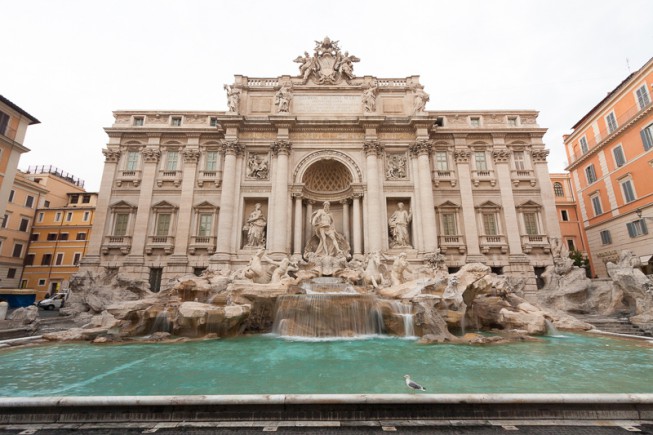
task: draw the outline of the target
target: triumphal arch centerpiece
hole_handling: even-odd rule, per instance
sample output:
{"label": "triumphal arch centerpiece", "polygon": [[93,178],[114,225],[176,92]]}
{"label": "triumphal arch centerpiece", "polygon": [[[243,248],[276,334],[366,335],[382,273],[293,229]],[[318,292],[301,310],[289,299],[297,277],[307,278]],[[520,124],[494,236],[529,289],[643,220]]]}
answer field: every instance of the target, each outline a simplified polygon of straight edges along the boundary
{"label": "triumphal arch centerpiece", "polygon": [[[499,273],[517,275],[529,281],[526,288],[535,291],[536,273],[552,263],[551,246],[559,231],[542,138],[546,130],[536,125],[537,112],[529,110],[427,110],[430,98],[416,75],[396,79],[356,74],[356,66],[365,60],[349,53],[339,41],[323,38],[294,59],[298,67],[293,74],[261,79],[237,75],[233,83],[224,85],[228,106],[226,111],[116,111],[114,124],[106,129],[109,139],[92,238],[83,267],[116,269],[135,278],[149,279],[153,289],[165,288],[173,277],[210,268],[234,271],[244,267],[262,248],[270,259],[290,258],[297,264],[319,257],[363,262],[367,253],[379,252],[388,258],[405,253],[410,264],[421,264],[437,258],[450,272],[470,262],[483,262]],[[288,54],[289,70],[293,70],[293,53]]]}

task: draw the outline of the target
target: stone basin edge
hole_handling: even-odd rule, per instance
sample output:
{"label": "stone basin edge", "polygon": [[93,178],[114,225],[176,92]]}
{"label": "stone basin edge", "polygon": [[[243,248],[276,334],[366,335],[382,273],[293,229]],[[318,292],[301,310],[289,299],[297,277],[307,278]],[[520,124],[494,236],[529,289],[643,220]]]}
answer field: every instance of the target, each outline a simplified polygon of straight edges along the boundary
{"label": "stone basin edge", "polygon": [[299,404],[390,404],[395,403],[412,404],[530,404],[653,404],[653,394],[645,393],[593,394],[520,394],[515,394],[283,394],[261,395],[173,395],[151,396],[64,396],[42,397],[0,397],[0,408],[42,407],[119,406],[229,405],[276,405]]}

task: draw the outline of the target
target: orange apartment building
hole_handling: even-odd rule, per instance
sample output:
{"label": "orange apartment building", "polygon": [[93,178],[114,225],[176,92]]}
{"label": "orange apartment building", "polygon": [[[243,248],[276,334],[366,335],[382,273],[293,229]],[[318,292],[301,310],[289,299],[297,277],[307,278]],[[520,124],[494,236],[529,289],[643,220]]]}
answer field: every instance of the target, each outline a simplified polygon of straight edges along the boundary
{"label": "orange apartment building", "polygon": [[578,251],[591,261],[588,244],[578,209],[570,174],[566,173],[551,173],[550,178],[552,183],[557,213],[560,225],[561,237],[562,241],[570,251]]}
{"label": "orange apartment building", "polygon": [[594,274],[603,277],[607,276],[605,264],[609,261],[616,261],[621,250],[629,249],[643,261],[645,273],[652,273],[653,235],[649,229],[653,229],[653,106],[652,102],[653,64],[652,58],[639,70],[631,74],[573,126],[573,133],[564,137],[564,145],[570,163],[568,167],[587,239]]}

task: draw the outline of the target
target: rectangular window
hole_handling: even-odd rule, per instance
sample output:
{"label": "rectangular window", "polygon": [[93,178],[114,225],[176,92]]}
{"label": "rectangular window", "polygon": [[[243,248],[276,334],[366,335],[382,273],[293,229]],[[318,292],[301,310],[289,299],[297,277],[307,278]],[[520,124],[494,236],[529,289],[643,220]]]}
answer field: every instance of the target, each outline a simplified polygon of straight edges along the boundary
{"label": "rectangular window", "polygon": [[41,211],[38,215],[38,222],[43,222],[44,218],[44,213],[42,212]]}
{"label": "rectangular window", "polygon": [[21,221],[19,228],[19,231],[23,232],[27,232],[28,230],[29,224],[30,222],[28,218],[22,218]]}
{"label": "rectangular window", "polygon": [[573,239],[567,239],[567,243],[569,251],[575,251],[575,244]]}
{"label": "rectangular window", "polygon": [[608,245],[612,243],[611,236],[611,234],[609,230],[604,230],[600,232],[601,241],[602,245]]}
{"label": "rectangular window", "polygon": [[644,147],[644,150],[647,151],[653,148],[653,124],[650,124],[640,132],[642,139]]}
{"label": "rectangular window", "polygon": [[485,213],[481,216],[483,216],[483,222],[485,235],[498,235],[497,227],[496,218],[495,214],[491,213]]}
{"label": "rectangular window", "polygon": [[16,269],[14,268],[9,268],[7,272],[7,278],[14,279],[16,275]]}
{"label": "rectangular window", "polygon": [[632,238],[647,234],[648,234],[647,228],[644,219],[639,219],[641,220],[634,221],[630,223],[627,223],[627,227],[629,235]]}
{"label": "rectangular window", "polygon": [[39,233],[32,233],[30,237],[30,240],[33,241],[38,241],[39,237]]}
{"label": "rectangular window", "polygon": [[525,170],[525,155],[523,151],[516,151],[514,152],[513,153],[513,158],[516,170]]}
{"label": "rectangular window", "polygon": [[73,204],[77,204],[79,200],[79,196],[78,194],[74,194],[70,196],[70,203]]}
{"label": "rectangular window", "polygon": [[561,220],[564,221],[569,221],[569,215],[567,210],[561,210]]}
{"label": "rectangular window", "polygon": [[207,151],[205,157],[205,170],[208,171],[216,171],[217,169],[217,162],[218,152],[216,151]]}
{"label": "rectangular window", "polygon": [[212,214],[208,213],[202,213],[199,217],[198,236],[203,237],[207,237],[211,235],[212,223]]}
{"label": "rectangular window", "polygon": [[517,117],[509,117],[507,118],[508,122],[508,126],[513,127],[517,127]]}
{"label": "rectangular window", "polygon": [[41,287],[45,285],[46,281],[45,279],[39,279],[38,282],[38,286],[42,286]]}
{"label": "rectangular window", "polygon": [[133,125],[136,126],[143,126],[144,124],[144,117],[134,117],[133,121]]}
{"label": "rectangular window", "polygon": [[587,183],[590,184],[594,183],[597,179],[595,171],[593,164],[591,164],[585,168],[586,177],[587,179]]}
{"label": "rectangular window", "polygon": [[125,213],[120,213],[116,215],[114,228],[113,235],[116,236],[123,236],[127,234],[127,230],[129,219],[129,214]]}
{"label": "rectangular window", "polygon": [[582,153],[584,154],[588,152],[588,144],[587,140],[585,136],[584,136],[580,138],[580,144]]}
{"label": "rectangular window", "polygon": [[442,229],[443,235],[448,236],[452,236],[457,235],[456,220],[456,215],[453,213],[444,213],[442,216]]}
{"label": "rectangular window", "polygon": [[523,214],[523,215],[526,234],[531,235],[538,235],[537,214],[533,212],[527,212]]}
{"label": "rectangular window", "polygon": [[182,118],[180,117],[172,117],[171,120],[171,125],[174,126],[181,126],[182,122]]}
{"label": "rectangular window", "polygon": [[62,213],[60,212],[56,212],[54,221],[57,222],[61,221]]}
{"label": "rectangular window", "polygon": [[448,171],[449,169],[448,160],[448,156],[446,151],[436,151],[436,169],[439,171]]}
{"label": "rectangular window", "polygon": [[23,244],[19,243],[15,243],[14,246],[12,254],[13,259],[14,258],[20,258],[22,255]]}
{"label": "rectangular window", "polygon": [[69,234],[67,233],[63,233],[59,234],[59,240],[68,240]]}
{"label": "rectangular window", "polygon": [[0,112],[0,134],[5,135],[8,126],[9,120],[9,115],[1,111]]}
{"label": "rectangular window", "polygon": [[57,240],[57,233],[48,233],[47,238],[48,241],[52,241]]}
{"label": "rectangular window", "polygon": [[10,203],[12,203],[15,195],[15,191],[11,189],[8,201]]}
{"label": "rectangular window", "polygon": [[25,261],[25,265],[27,266],[31,266],[34,264],[35,256],[34,254],[28,254],[26,257]]}
{"label": "rectangular window", "polygon": [[617,128],[617,122],[615,117],[614,112],[610,112],[605,118],[608,130],[609,134],[610,133],[614,132]]}
{"label": "rectangular window", "polygon": [[66,222],[70,222],[72,220],[73,214],[72,212],[67,212],[66,217]]}
{"label": "rectangular window", "polygon": [[88,221],[90,216],[90,212],[89,211],[85,211],[83,217],[83,221],[86,222]]}
{"label": "rectangular window", "polygon": [[603,213],[600,198],[598,195],[596,195],[592,197],[591,198],[595,216],[601,215]]}
{"label": "rectangular window", "polygon": [[622,146],[618,144],[613,150],[613,154],[616,166],[619,167],[623,166],[625,163],[625,158]]}
{"label": "rectangular window", "polygon": [[167,236],[169,233],[171,219],[171,215],[167,213],[161,213],[163,214],[158,214],[157,218],[156,231],[156,236]]}
{"label": "rectangular window", "polygon": [[129,171],[133,171],[138,169],[139,153],[136,151],[129,151],[127,155],[126,167],[125,169]]}
{"label": "rectangular window", "polygon": [[46,200],[44,202],[44,206],[45,208],[49,208],[50,204],[50,201]]}
{"label": "rectangular window", "polygon": [[623,195],[624,201],[627,203],[634,201],[636,199],[635,196],[634,189],[632,184],[632,180],[628,179],[620,183]]}
{"label": "rectangular window", "polygon": [[61,265],[63,264],[64,254],[65,253],[57,253],[55,263],[55,265]]}
{"label": "rectangular window", "polygon": [[2,220],[1,228],[6,228],[8,224],[9,216],[8,214],[4,214],[4,216]]}
{"label": "rectangular window", "polygon": [[81,258],[81,253],[76,253],[74,254],[73,265],[79,265]]}
{"label": "rectangular window", "polygon": [[176,151],[168,151],[167,154],[166,165],[165,169],[169,171],[175,170],[177,169],[178,159],[179,153]]}
{"label": "rectangular window", "polygon": [[29,208],[32,208],[34,203],[34,197],[30,195],[29,194],[26,198],[25,206]]}
{"label": "rectangular window", "polygon": [[50,265],[52,260],[52,255],[50,254],[43,254],[41,265]]}
{"label": "rectangular window", "polygon": [[470,120],[470,125],[473,127],[480,127],[480,118],[478,117],[471,117]]}
{"label": "rectangular window", "polygon": [[82,232],[81,233],[77,233],[76,240],[86,240],[86,233]]}
{"label": "rectangular window", "polygon": [[484,151],[474,152],[475,158],[475,166],[476,170],[480,170],[483,171],[487,170],[487,168],[486,155]]}
{"label": "rectangular window", "polygon": [[647,90],[646,85],[642,85],[641,87],[637,89],[636,93],[638,104],[640,109],[642,109],[650,103],[650,98]]}
{"label": "rectangular window", "polygon": [[83,195],[82,198],[82,203],[86,204],[90,203],[91,197],[91,195]]}
{"label": "rectangular window", "polygon": [[217,127],[218,125],[218,121],[216,117],[211,117],[210,120],[210,126],[213,127]]}

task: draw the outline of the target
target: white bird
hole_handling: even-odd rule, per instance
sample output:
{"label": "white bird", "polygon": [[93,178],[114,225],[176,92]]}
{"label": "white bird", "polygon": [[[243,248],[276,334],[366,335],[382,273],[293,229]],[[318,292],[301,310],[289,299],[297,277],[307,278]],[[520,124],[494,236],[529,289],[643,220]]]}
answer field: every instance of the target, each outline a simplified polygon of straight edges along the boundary
{"label": "white bird", "polygon": [[405,382],[407,387],[413,390],[426,391],[426,389],[422,386],[414,382],[410,379],[410,375],[406,374],[405,376],[404,374]]}

